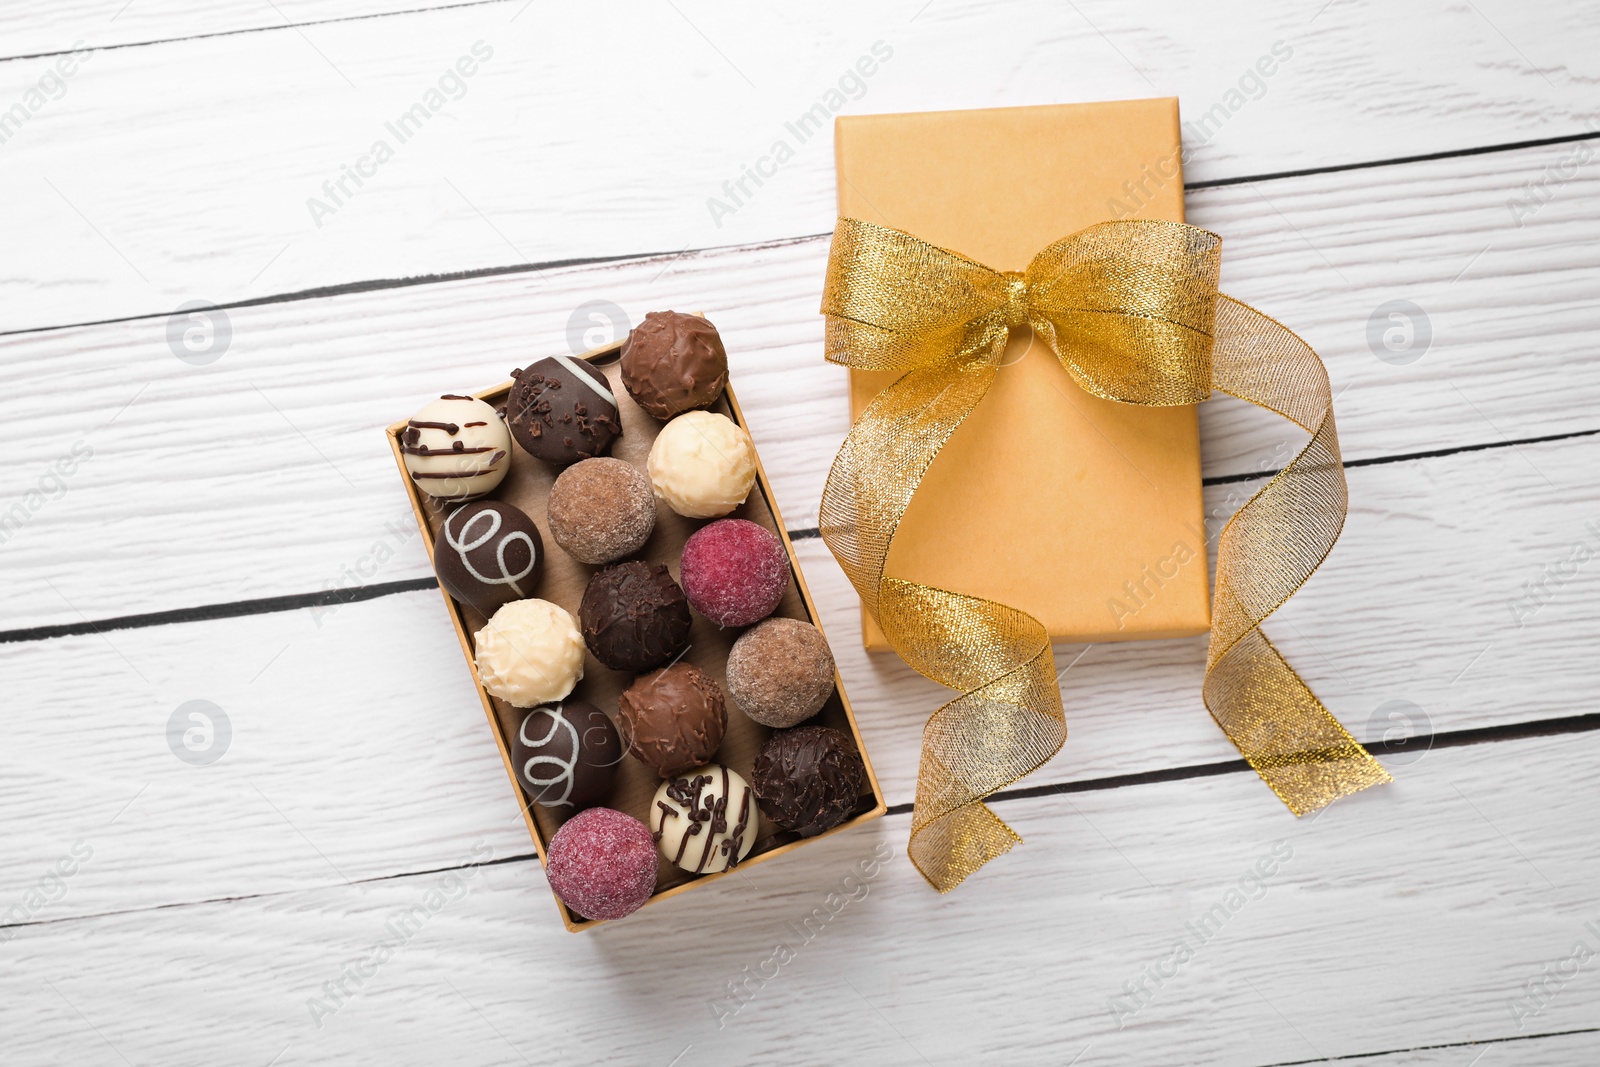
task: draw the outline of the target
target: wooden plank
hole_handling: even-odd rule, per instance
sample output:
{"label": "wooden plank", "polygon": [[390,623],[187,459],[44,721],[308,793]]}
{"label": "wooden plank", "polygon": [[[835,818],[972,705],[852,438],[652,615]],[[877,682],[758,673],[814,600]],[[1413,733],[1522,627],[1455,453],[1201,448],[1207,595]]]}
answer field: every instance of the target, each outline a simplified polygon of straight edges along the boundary
{"label": "wooden plank", "polygon": [[[473,868],[495,843],[457,839],[450,871],[82,919],[47,921],[9,931],[0,1000],[23,1025],[8,1026],[8,1057],[20,1064],[127,1057],[130,1062],[498,1062],[666,1063],[686,1052],[709,1063],[1070,1061],[1106,1063],[1275,1064],[1591,1027],[1600,992],[1586,975],[1567,981],[1520,1030],[1512,1011],[1527,983],[1596,935],[1591,883],[1600,870],[1600,820],[1591,801],[1600,737],[1593,735],[1436,751],[1386,793],[1371,793],[1313,820],[1292,821],[1244,774],[1008,804],[1009,816],[1035,827],[1029,845],[944,898],[927,889],[897,849],[874,871],[875,833],[845,835],[582,939],[567,936],[551,918],[536,862],[525,860]],[[1588,1034],[1545,1047],[1518,1041],[1480,1062],[1579,1062],[1567,1054],[1595,1045]],[[66,884],[69,897],[97,863],[98,850]],[[907,822],[902,815],[873,824],[892,840]],[[1394,1063],[1468,1063],[1474,1051],[1449,1059],[1390,1059]],[[194,1026],[194,1019],[227,1015],[228,1027]],[[1142,981],[1145,993],[1130,1013],[1128,986]]]}
{"label": "wooden plank", "polygon": [[[705,308],[719,325],[732,352],[733,374],[790,526],[812,527],[827,466],[847,429],[844,373],[821,362],[817,293],[827,249],[821,238],[700,254],[485,278],[232,309],[230,344],[215,362],[196,367],[175,357],[164,318],[25,335],[0,340],[0,412],[29,425],[31,461],[0,470],[0,516],[37,504],[6,527],[8,629],[103,617],[425,576],[424,553],[391,542],[408,513],[393,486],[379,430],[430,395],[492,383],[539,353],[596,338],[587,301],[612,300],[628,320],[663,307]],[[1600,219],[1584,207],[1600,190],[1600,177],[1585,170],[1518,230],[1503,203],[1570,150],[1554,147],[1272,183],[1268,205],[1250,188],[1211,189],[1191,196],[1191,218],[1230,236],[1226,287],[1303,331],[1331,365],[1346,457],[1358,460],[1594,429],[1600,365],[1590,358],[1600,326],[1591,295],[1600,278]],[[1281,421],[1224,398],[1202,407],[1203,451],[1211,478],[1276,467],[1299,445]],[[1367,322],[1390,299],[1410,299],[1427,309],[1433,341],[1418,361],[1399,367],[1379,359],[1367,343]],[[1551,488],[1523,450],[1503,474],[1519,491]],[[62,491],[51,469],[59,456],[74,468]],[[1386,205],[1382,222],[1357,222],[1372,202]],[[73,447],[93,449],[93,457],[77,464]],[[305,521],[283,521],[290,501]]]}
{"label": "wooden plank", "polygon": [[[138,795],[97,872],[76,882],[67,914],[264,892],[441,866],[464,837],[485,835],[501,853],[527,850],[526,835],[436,590],[427,589],[349,605],[0,645],[0,674],[9,680],[9,728],[28,757],[0,782],[0,833],[15,860],[0,870],[0,901],[73,839]],[[1600,550],[1591,522],[1593,494],[1526,485],[1522,458],[1509,449],[1353,469],[1354,507],[1342,545],[1311,584],[1268,626],[1285,653],[1360,740],[1380,742],[1563,717],[1589,709],[1597,682],[1591,565],[1568,566],[1574,543]],[[1192,640],[1059,647],[1056,655],[1071,734],[1063,753],[1021,784],[1036,787],[1238,760],[1199,700],[1206,641]],[[889,803],[912,801],[922,722],[950,694],[892,658],[862,652],[853,593],[819,539],[795,545]],[[179,705],[194,698],[215,702],[231,718],[232,748],[212,766],[188,767],[168,751],[166,724]],[[1561,441],[1526,451],[1559,485],[1578,486],[1592,465],[1592,444]],[[247,836],[249,850],[193,848],[197,810],[232,844]],[[68,782],[91,789],[91,806],[44,803]],[[1391,758],[1402,781],[1430,742],[1418,739]],[[1521,583],[1542,580],[1546,593],[1531,601]],[[1264,786],[1254,783],[1259,804],[1280,807]],[[415,537],[398,550],[421,555]],[[1031,840],[1038,824],[1016,825]],[[94,679],[92,689],[62,679]]]}
{"label": "wooden plank", "polygon": [[[13,208],[6,272],[0,279],[0,330],[167,312],[192,299],[224,302],[370,279],[756,242],[831,229],[835,188],[825,120],[837,114],[1177,95],[1191,124],[1190,183],[1581,133],[1589,116],[1600,26],[1574,6],[1536,13],[1501,0],[1468,7],[1432,0],[1387,15],[1376,33],[1358,7],[1234,2],[1223,15],[1170,2],[1134,10],[1110,3],[904,3],[867,21],[845,0],[780,9],[507,3],[92,52],[61,90],[28,95],[54,68],[55,59],[17,59],[4,107],[21,100],[30,117],[6,142],[0,194]],[[226,5],[197,27],[188,11],[171,23],[160,4],[141,25],[142,2],[117,15],[115,5],[12,16],[8,51],[145,39],[146,33],[225,29],[306,17],[311,7]],[[404,141],[387,127],[417,104],[430,116]],[[592,59],[602,45],[608,68],[627,78],[596,78]],[[814,108],[824,130],[789,131]],[[972,57],[1004,54],[1004,74]],[[331,9],[331,14],[376,10],[376,1]],[[759,187],[744,177],[748,166],[771,173]],[[464,56],[470,79],[452,73]]]}

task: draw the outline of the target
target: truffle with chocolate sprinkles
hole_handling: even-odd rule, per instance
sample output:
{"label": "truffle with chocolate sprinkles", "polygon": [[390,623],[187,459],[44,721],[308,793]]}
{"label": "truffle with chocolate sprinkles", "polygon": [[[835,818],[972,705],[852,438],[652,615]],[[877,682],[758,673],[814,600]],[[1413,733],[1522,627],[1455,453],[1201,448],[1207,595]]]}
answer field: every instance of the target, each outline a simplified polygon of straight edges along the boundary
{"label": "truffle with chocolate sprinkles", "polygon": [[581,811],[561,826],[547,846],[546,876],[554,892],[570,909],[586,919],[609,920],[622,918],[641,907],[654,892],[658,867],[656,846],[649,829],[641,821],[614,809],[599,807]]}
{"label": "truffle with chocolate sprinkles", "polygon": [[603,454],[622,431],[616,399],[604,372],[584,361],[560,354],[537,361],[524,369],[511,371],[516,380],[508,397],[505,418],[513,438],[530,454],[549,463],[562,466]]}
{"label": "truffle with chocolate sprinkles", "polygon": [[753,848],[759,816],[754,795],[743,777],[720,764],[709,764],[662,782],[654,797],[649,817],[653,837],[664,857],[682,869],[694,873],[716,873],[736,866]]}
{"label": "truffle with chocolate sprinkles", "polygon": [[816,714],[832,694],[835,683],[835,664],[825,637],[815,626],[800,620],[781,617],[768,619],[741,635],[731,648],[726,667],[727,689],[736,706],[753,721],[775,728],[789,728]]}
{"label": "truffle with chocolate sprinkles", "polygon": [[656,524],[656,506],[649,478],[635,466],[618,459],[605,457],[582,460],[562,471],[551,488],[548,500],[548,517],[551,534],[561,548],[576,559],[587,564],[604,564],[620,559],[640,549],[649,538]]}
{"label": "truffle with chocolate sprinkles", "polygon": [[814,836],[842,823],[856,807],[865,774],[864,764],[849,738],[839,731],[823,726],[807,726],[775,733],[764,744],[754,764],[752,780],[760,808],[776,825],[805,837]]}

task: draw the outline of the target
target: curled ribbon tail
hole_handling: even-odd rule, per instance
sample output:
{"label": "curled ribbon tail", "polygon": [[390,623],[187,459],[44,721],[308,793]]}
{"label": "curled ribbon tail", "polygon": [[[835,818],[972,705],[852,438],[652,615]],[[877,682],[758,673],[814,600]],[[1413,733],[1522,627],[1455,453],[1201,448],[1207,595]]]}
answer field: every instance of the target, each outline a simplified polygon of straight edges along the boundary
{"label": "curled ribbon tail", "polygon": [[1310,440],[1288,464],[1234,514],[1219,538],[1211,640],[1203,696],[1214,718],[1260,776],[1297,816],[1312,812],[1341,797],[1393,779],[1320,702],[1260,629],[1261,623],[1305,583],[1331,551],[1347,515],[1347,486],[1339,448],[1326,369],[1312,348],[1290,330],[1248,306],[1223,296],[1219,305],[1215,356],[1215,388],[1284,416],[1311,434]]}

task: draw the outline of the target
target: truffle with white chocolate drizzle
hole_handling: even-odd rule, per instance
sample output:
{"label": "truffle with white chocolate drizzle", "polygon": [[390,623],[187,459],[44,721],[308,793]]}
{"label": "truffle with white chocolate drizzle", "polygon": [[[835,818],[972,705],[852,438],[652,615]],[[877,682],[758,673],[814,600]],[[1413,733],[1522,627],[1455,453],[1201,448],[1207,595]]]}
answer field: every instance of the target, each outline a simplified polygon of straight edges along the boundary
{"label": "truffle with white chocolate drizzle", "polygon": [[608,795],[623,753],[617,731],[607,716],[594,704],[572,700],[528,710],[511,745],[512,758],[519,782],[531,799],[544,807],[581,809],[603,801]]}
{"label": "truffle with white chocolate drizzle", "polygon": [[545,358],[511,374],[516,380],[506,402],[506,420],[516,441],[531,455],[560,467],[604,454],[622,431],[616,398],[603,372],[592,365],[564,354]]}
{"label": "truffle with white chocolate drizzle", "polygon": [[717,873],[736,866],[753,848],[757,828],[758,812],[754,795],[744,778],[720,764],[708,764],[664,781],[656,792],[650,811],[650,827],[661,854],[677,866],[692,873]]}

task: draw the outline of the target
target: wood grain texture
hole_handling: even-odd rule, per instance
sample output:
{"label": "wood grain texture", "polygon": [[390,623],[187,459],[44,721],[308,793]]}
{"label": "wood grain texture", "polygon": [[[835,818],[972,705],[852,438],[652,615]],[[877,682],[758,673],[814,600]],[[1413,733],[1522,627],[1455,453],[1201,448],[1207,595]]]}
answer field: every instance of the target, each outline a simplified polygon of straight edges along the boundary
{"label": "wood grain texture", "polygon": [[[208,367],[175,358],[164,318],[32,334],[0,340],[0,413],[30,426],[29,459],[0,471],[0,515],[19,502],[37,503],[2,546],[15,574],[4,596],[12,628],[425,576],[424,553],[392,544],[394,524],[406,518],[379,429],[442,390],[482,387],[541,353],[594,342],[597,324],[574,314],[589,300],[612,300],[633,322],[657,307],[706,309],[727,338],[736,382],[790,528],[812,526],[827,467],[848,426],[843,372],[822,363],[817,301],[827,242],[821,238],[696,254],[458,281],[232,309],[230,348]],[[1191,194],[1191,219],[1229,235],[1226,288],[1302,331],[1330,364],[1346,458],[1358,460],[1597,429],[1600,365],[1589,357],[1600,332],[1600,315],[1589,296],[1600,281],[1600,218],[1586,206],[1600,193],[1600,172],[1585,170],[1518,229],[1503,202],[1572,149],[1554,146],[1490,155]],[[1280,420],[1223,397],[1202,407],[1204,471],[1213,478],[1278,467],[1299,444]],[[1431,342],[1418,361],[1400,367],[1379,359],[1368,344],[1367,322],[1390,299],[1412,299],[1430,320]],[[1521,491],[1545,482],[1526,446],[1503,474]],[[49,470],[79,442],[94,452],[59,488]],[[285,525],[283,515],[292,501],[309,521]],[[1365,222],[1368,205],[1390,203],[1381,221]],[[393,559],[371,566],[374,549],[387,543]],[[111,517],[110,537],[84,538]],[[1486,540],[1485,568],[1501,557]]]}
{"label": "wood grain texture", "polygon": [[[1520,1028],[1510,1008],[1547,962],[1562,960],[1598,917],[1588,887],[1600,858],[1592,793],[1600,736],[1460,748],[1427,755],[1397,785],[1295,823],[1264,803],[1247,774],[1014,803],[1010,815],[1041,824],[1032,844],[946,898],[930,893],[898,851],[868,877],[874,848],[903,830],[905,817],[892,817],[615,926],[575,939],[550,920],[542,876],[531,860],[257,896],[174,909],[52,921],[11,930],[0,986],[11,1063],[117,1061],[174,1063],[265,1062],[660,1063],[685,1053],[709,1065],[819,1062],[1063,1064],[1086,1049],[1082,1063],[1274,1064],[1590,1027],[1600,996],[1585,970]],[[1595,1041],[1585,1035],[1499,1049],[1479,1063],[1578,1063]],[[1167,973],[1130,1013],[1127,989],[1149,970]],[[494,842],[455,841],[458,865],[482,860]],[[1468,1063],[1475,1051],[1458,1049],[1456,1058],[1393,1058],[1394,1063]],[[783,965],[766,964],[781,943],[794,953]],[[66,883],[68,899],[99,855]],[[1176,944],[1187,941],[1191,958],[1172,965]]]}
{"label": "wood grain texture", "polygon": [[[447,865],[463,837],[486,836],[501,854],[530,847],[436,589],[333,607],[0,645],[0,670],[13,694],[0,721],[26,743],[0,780],[0,832],[16,862],[0,868],[0,901],[71,841],[139,796],[95,870],[77,883],[68,914],[178,903],[379,877]],[[1590,605],[1594,576],[1581,565],[1530,612],[1521,584],[1567,562],[1577,542],[1600,552],[1581,478],[1592,464],[1592,443],[1561,442],[1525,450],[1565,491],[1528,479],[1512,449],[1353,469],[1354,508],[1340,550],[1268,627],[1284,652],[1359,740],[1412,742],[1400,757],[1413,759],[1432,734],[1557,718],[1587,709],[1600,676],[1589,650],[1600,637]],[[1070,734],[1064,752],[1021,784],[1038,787],[1237,760],[1199,699],[1205,639],[1057,648]],[[863,653],[853,592],[819,539],[796,546],[888,802],[911,802],[923,721],[949,694],[890,656]],[[167,719],[190,699],[212,700],[232,719],[232,748],[212,767],[186,767],[167,750]],[[193,848],[196,819],[249,837],[249,850]],[[95,804],[42,807],[34,799],[88,788]],[[1040,823],[1007,815],[1033,848]],[[38,731],[39,722],[83,721],[90,729]],[[1289,820],[1265,787],[1256,782],[1259,803]],[[1224,485],[1211,490],[1218,512],[1229,506]],[[1483,507],[1485,491],[1504,504],[1504,512]],[[422,555],[414,536],[401,551]]]}
{"label": "wood grain texture", "polygon": [[[0,273],[0,330],[166,312],[191,298],[225,302],[348,282],[558,260],[749,243],[828,231],[835,213],[829,133],[797,135],[786,128],[806,112],[876,112],[1177,95],[1191,123],[1190,183],[1579,133],[1591,115],[1600,28],[1574,4],[1538,12],[1500,0],[1465,6],[1433,0],[1396,10],[1357,2],[1289,5],[1240,0],[1221,15],[1169,0],[1132,9],[1116,4],[900,2],[868,12],[843,0],[772,10],[732,5],[533,5],[505,2],[90,53],[57,99],[46,99],[3,145],[0,194],[14,210],[5,271]],[[310,5],[223,5],[205,19],[137,2],[119,15],[110,1],[10,16],[18,51],[144,38],[168,23],[203,32],[313,17]],[[448,85],[419,133],[402,141],[385,127],[427,96],[480,39],[492,54],[470,78]],[[52,70],[53,59],[11,62],[7,107]],[[596,85],[595,54],[634,87],[625,101]],[[863,79],[855,68],[880,40],[893,55]],[[729,193],[748,165],[772,172],[764,184]],[[375,9],[365,1],[316,9],[314,18]],[[779,166],[760,163],[782,139],[794,154]],[[365,165],[377,141],[387,140],[393,158]],[[334,194],[347,166],[369,172]],[[313,217],[314,196],[334,211]]]}

